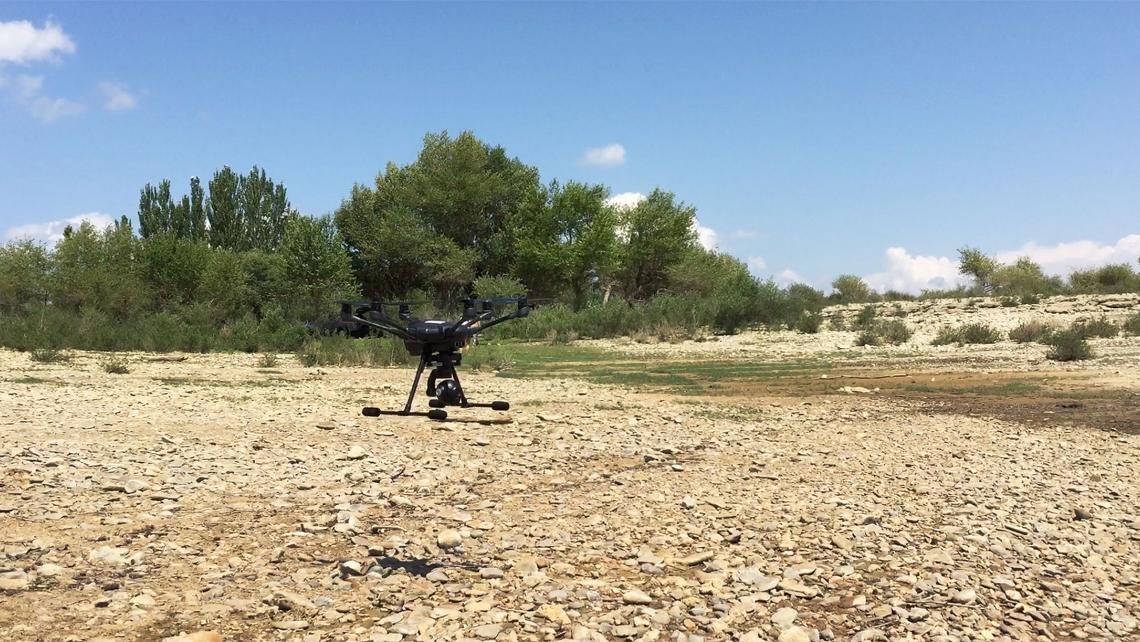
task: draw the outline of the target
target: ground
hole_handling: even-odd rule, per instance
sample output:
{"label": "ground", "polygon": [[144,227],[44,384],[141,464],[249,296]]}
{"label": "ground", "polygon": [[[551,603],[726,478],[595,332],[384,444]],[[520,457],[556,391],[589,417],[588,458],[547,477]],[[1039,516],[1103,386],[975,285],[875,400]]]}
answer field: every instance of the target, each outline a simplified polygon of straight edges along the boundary
{"label": "ground", "polygon": [[0,640],[157,640],[206,630],[230,640],[711,640],[1120,640],[1140,638],[1140,337],[1096,340],[1097,360],[1073,365],[1044,361],[1041,345],[853,349],[849,333],[827,331],[811,339],[790,333],[751,333],[712,341],[649,345],[583,341],[570,346],[513,346],[517,363],[501,373],[469,373],[463,381],[474,398],[512,400],[509,423],[478,422],[500,416],[490,412],[454,412],[452,421],[360,417],[360,406],[400,404],[411,374],[404,369],[303,368],[288,354],[269,368],[255,355],[126,355],[130,373],[104,373],[105,354],[76,354],[70,363],[34,363],[26,353],[0,352]]}

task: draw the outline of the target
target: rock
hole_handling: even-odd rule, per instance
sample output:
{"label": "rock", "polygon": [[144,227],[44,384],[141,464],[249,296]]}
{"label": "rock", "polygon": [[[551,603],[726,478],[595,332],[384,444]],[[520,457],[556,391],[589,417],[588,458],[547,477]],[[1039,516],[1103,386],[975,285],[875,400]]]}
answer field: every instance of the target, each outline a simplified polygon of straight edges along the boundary
{"label": "rock", "polygon": [[55,577],[61,575],[65,569],[58,565],[50,563],[46,563],[36,568],[36,573],[42,577]]}
{"label": "rock", "polygon": [[130,494],[149,489],[150,485],[144,481],[136,479],[128,479],[124,485],[124,492]]}
{"label": "rock", "polygon": [[349,560],[341,563],[339,568],[340,572],[343,577],[354,576],[360,576],[364,575],[364,570],[362,565],[360,562],[353,560]]}
{"label": "rock", "polygon": [[156,601],[152,596],[145,594],[141,594],[129,600],[131,604],[143,610],[148,610],[152,608],[156,605]]}
{"label": "rock", "polygon": [[627,604],[643,605],[652,603],[652,597],[640,590],[634,589],[624,593],[622,597],[623,602]]}
{"label": "rock", "polygon": [[681,506],[686,509],[692,509],[696,507],[697,503],[695,499],[690,496],[685,496],[681,501]]}
{"label": "rock", "polygon": [[437,545],[444,549],[452,549],[458,547],[462,542],[462,535],[456,530],[448,529],[439,533],[437,537]]}
{"label": "rock", "polygon": [[288,631],[293,630],[302,630],[307,629],[311,624],[305,620],[289,620],[287,621],[279,621],[272,624],[275,629]]}
{"label": "rock", "polygon": [[93,563],[99,563],[118,566],[127,565],[127,560],[126,558],[129,553],[128,549],[106,546],[101,546],[89,552],[88,556],[88,560]]}
{"label": "rock", "polygon": [[1079,521],[1084,520],[1088,520],[1092,519],[1093,515],[1089,510],[1079,507],[1074,510],[1074,519]]}
{"label": "rock", "polygon": [[791,626],[781,632],[778,638],[778,642],[811,642],[811,638],[808,632],[797,626]]}
{"label": "rock", "polygon": [[350,460],[360,460],[365,458],[368,456],[368,452],[362,447],[358,445],[351,446],[346,455],[346,458]]}
{"label": "rock", "polygon": [[282,611],[296,611],[302,613],[312,613],[317,611],[318,607],[304,595],[288,590],[278,590],[271,599],[270,603]]}
{"label": "rock", "polygon": [[699,564],[710,560],[714,557],[714,553],[710,551],[703,552],[698,552],[676,560],[679,564],[691,566]]}
{"label": "rock", "polygon": [[429,572],[425,577],[430,581],[437,583],[443,583],[448,582],[450,578],[446,572],[442,569],[437,568]]}
{"label": "rock", "polygon": [[570,618],[560,606],[549,604],[542,604],[537,610],[538,614],[553,623],[561,625],[566,625],[571,622]]}
{"label": "rock", "polygon": [[952,598],[952,602],[959,604],[970,604],[977,600],[977,596],[976,591],[971,588],[958,591]]}
{"label": "rock", "polygon": [[29,585],[29,580],[27,575],[22,571],[17,570],[0,573],[0,590],[9,591],[21,591],[27,589]]}
{"label": "rock", "polygon": [[486,639],[495,639],[502,632],[503,626],[500,624],[484,624],[474,628],[473,633],[477,638]]}
{"label": "rock", "polygon": [[200,631],[171,637],[162,638],[162,642],[223,642],[221,635],[213,631]]}
{"label": "rock", "polygon": [[499,579],[504,577],[504,572],[502,569],[491,567],[484,567],[479,570],[480,577],[487,579]]}
{"label": "rock", "polygon": [[795,621],[798,616],[798,612],[794,609],[789,607],[782,607],[775,612],[771,617],[771,622],[780,628],[784,629],[790,626]]}
{"label": "rock", "polygon": [[336,424],[332,423],[319,423],[315,425],[317,429],[328,431],[334,430],[336,428]]}
{"label": "rock", "polygon": [[478,446],[487,446],[491,444],[491,440],[485,436],[477,436],[473,439],[473,443]]}

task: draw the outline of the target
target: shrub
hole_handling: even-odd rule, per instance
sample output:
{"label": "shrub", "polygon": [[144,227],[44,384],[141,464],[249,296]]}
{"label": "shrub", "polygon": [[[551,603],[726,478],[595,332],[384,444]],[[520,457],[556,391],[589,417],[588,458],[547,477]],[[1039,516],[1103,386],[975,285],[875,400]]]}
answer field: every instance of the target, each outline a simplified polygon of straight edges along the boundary
{"label": "shrub", "polygon": [[1084,336],[1076,331],[1071,329],[1054,332],[1046,341],[1051,348],[1046,355],[1047,359],[1058,361],[1071,361],[1088,359],[1094,357],[1093,353]]}
{"label": "shrub", "polygon": [[848,326],[845,320],[842,316],[836,315],[829,318],[829,326],[832,331],[847,331]]}
{"label": "shrub", "polygon": [[43,348],[41,349],[34,349],[29,352],[29,358],[33,361],[39,363],[68,363],[73,360],[73,356],[68,352],[53,348]]}
{"label": "shrub", "polygon": [[1020,303],[1024,305],[1031,305],[1040,303],[1040,298],[1037,294],[1029,293],[1025,293],[1020,298]]}
{"label": "shrub", "polygon": [[1016,307],[1021,304],[1016,298],[1008,296],[1000,298],[1000,303],[1001,307]]}
{"label": "shrub", "polygon": [[1104,317],[1100,317],[1092,320],[1075,322],[1070,329],[1079,334],[1085,338],[1109,338],[1116,337],[1120,332],[1120,327],[1109,321]]}
{"label": "shrub", "polygon": [[1044,343],[1052,332],[1052,328],[1046,324],[1038,321],[1031,321],[1020,324],[1009,332],[1009,338],[1016,343]]}
{"label": "shrub", "polygon": [[959,345],[978,344],[991,344],[999,342],[1002,337],[999,331],[985,324],[974,323],[957,328],[943,327],[932,341],[932,345],[942,345],[955,344]]}
{"label": "shrub", "polygon": [[856,338],[856,345],[863,346],[898,345],[906,342],[914,334],[903,320],[894,319],[892,320],[878,321],[862,331]]}
{"label": "shrub", "polygon": [[296,355],[301,364],[307,367],[322,366],[359,366],[386,367],[408,364],[413,358],[408,353],[402,341],[390,337],[363,339],[355,339],[337,336],[308,339],[304,342]]}
{"label": "shrub", "polygon": [[795,323],[794,329],[802,333],[809,334],[814,334],[818,333],[822,324],[822,317],[817,313],[811,313],[802,315]]}
{"label": "shrub", "polygon": [[1129,317],[1123,322],[1123,331],[1134,336],[1140,336],[1140,312],[1138,312]]}
{"label": "shrub", "polygon": [[874,305],[865,305],[857,315],[853,323],[854,327],[863,329],[870,328],[875,320],[877,315],[876,309]]}
{"label": "shrub", "polygon": [[130,371],[126,358],[110,357],[100,362],[100,366],[103,371],[110,374],[128,374]]}
{"label": "shrub", "polygon": [[278,363],[278,357],[276,353],[267,352],[260,355],[257,362],[259,367],[264,368],[274,368]]}
{"label": "shrub", "polygon": [[475,279],[473,283],[474,296],[481,299],[490,299],[502,297],[511,297],[527,294],[527,288],[517,279],[510,276],[501,275],[499,276],[483,276]]}

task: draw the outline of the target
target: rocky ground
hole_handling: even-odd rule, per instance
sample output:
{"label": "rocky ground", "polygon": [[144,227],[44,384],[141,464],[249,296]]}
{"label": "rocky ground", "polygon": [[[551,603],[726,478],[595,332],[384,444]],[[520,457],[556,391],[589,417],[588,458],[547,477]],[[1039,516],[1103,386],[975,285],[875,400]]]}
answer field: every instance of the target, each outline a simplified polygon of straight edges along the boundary
{"label": "rocky ground", "polygon": [[[1140,636],[1140,435],[1099,425],[1096,415],[1065,421],[1023,421],[1017,414],[976,412],[914,396],[873,393],[873,384],[825,390],[787,385],[778,394],[701,396],[594,384],[578,379],[513,379],[474,373],[463,380],[473,396],[512,400],[511,423],[478,423],[494,415],[457,411],[466,421],[359,417],[361,404],[396,405],[411,374],[402,370],[302,368],[285,354],[275,368],[259,368],[251,355],[188,355],[184,361],[154,361],[154,355],[130,355],[130,374],[103,373],[98,355],[78,355],[71,364],[34,364],[23,354],[0,351],[0,640],[160,640],[193,633],[184,640],[408,641],[421,640],[845,640],[1129,640]],[[868,352],[861,369],[883,354],[892,370],[918,358],[925,374],[958,371],[974,354],[993,370],[1024,371],[1033,359],[1004,346],[921,353]],[[1134,405],[1140,388],[1127,360],[1140,353],[1140,338],[1104,340],[1097,348],[1110,362],[1056,371],[1106,383],[1112,397]],[[795,336],[748,335],[731,341],[800,341]],[[814,341],[843,345],[843,333],[824,333]],[[775,350],[741,359],[779,358]]]}

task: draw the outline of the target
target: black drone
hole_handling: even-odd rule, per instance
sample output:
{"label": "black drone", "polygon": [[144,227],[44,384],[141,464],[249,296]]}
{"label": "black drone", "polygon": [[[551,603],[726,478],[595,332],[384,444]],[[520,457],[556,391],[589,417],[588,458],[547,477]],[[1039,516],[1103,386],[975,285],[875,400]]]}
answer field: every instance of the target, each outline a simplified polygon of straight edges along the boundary
{"label": "black drone", "polygon": [[[500,411],[509,410],[509,403],[505,401],[478,403],[469,401],[463,391],[456,370],[461,363],[462,351],[476,334],[503,322],[528,316],[531,309],[527,296],[480,300],[464,299],[462,316],[458,321],[438,320],[421,320],[413,317],[410,302],[356,301],[342,301],[339,321],[346,324],[352,323],[361,328],[390,334],[403,340],[410,354],[420,359],[406,404],[402,410],[384,410],[373,407],[362,408],[362,415],[373,417],[384,415],[409,416],[424,416],[440,422],[448,417],[444,407],[455,406],[462,408],[480,407]],[[412,412],[412,404],[423,372],[429,364],[433,368],[428,378],[426,392],[430,398],[429,405],[432,409],[426,412]],[[497,317],[494,308],[501,305],[515,305],[515,310]],[[398,318],[389,317],[384,308],[398,305]]]}

